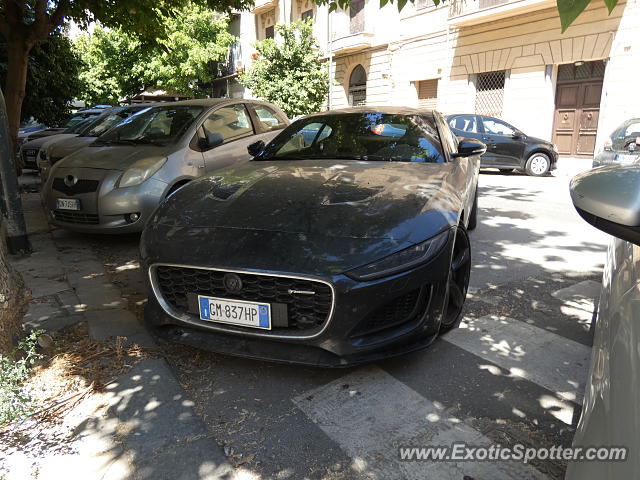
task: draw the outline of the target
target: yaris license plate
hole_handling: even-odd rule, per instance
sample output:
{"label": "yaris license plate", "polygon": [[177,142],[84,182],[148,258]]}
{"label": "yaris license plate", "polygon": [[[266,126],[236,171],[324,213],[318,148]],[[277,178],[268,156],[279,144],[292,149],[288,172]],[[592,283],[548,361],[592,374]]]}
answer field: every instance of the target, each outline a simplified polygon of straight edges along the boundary
{"label": "yaris license plate", "polygon": [[81,205],[79,199],[62,199],[58,198],[56,201],[56,208],[59,210],[73,210],[77,211],[81,210]]}
{"label": "yaris license plate", "polygon": [[240,300],[234,300],[203,296],[199,295],[198,300],[200,315],[200,319],[207,321],[271,330],[271,317],[270,304],[249,302]]}

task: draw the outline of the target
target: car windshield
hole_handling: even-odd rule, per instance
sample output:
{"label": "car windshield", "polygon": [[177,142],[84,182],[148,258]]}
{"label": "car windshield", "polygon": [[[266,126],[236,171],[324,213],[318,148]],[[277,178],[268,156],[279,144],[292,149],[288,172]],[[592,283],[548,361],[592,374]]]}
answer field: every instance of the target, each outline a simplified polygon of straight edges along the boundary
{"label": "car windshield", "polygon": [[616,129],[611,138],[614,150],[624,150],[628,148],[630,144],[636,142],[636,138],[640,138],[640,118],[636,118],[625,122]]}
{"label": "car windshield", "polygon": [[104,133],[111,128],[115,126],[136,112],[129,109],[123,109],[108,114],[104,114],[95,119],[84,127],[78,136],[87,137],[97,137]]}
{"label": "car windshield", "polygon": [[445,161],[437,130],[433,119],[426,116],[416,115],[403,115],[376,113],[342,113],[316,116],[300,119],[289,126],[271,142],[257,160],[337,159],[350,160],[416,162],[441,163]]}
{"label": "car windshield", "polygon": [[176,143],[203,111],[203,107],[179,105],[153,107],[132,116],[122,122],[99,137],[95,144],[99,145],[112,144],[141,144],[164,145]]}
{"label": "car windshield", "polygon": [[87,126],[91,124],[94,120],[93,118],[87,118],[77,123],[72,126],[67,128],[63,133],[72,134],[80,134]]}

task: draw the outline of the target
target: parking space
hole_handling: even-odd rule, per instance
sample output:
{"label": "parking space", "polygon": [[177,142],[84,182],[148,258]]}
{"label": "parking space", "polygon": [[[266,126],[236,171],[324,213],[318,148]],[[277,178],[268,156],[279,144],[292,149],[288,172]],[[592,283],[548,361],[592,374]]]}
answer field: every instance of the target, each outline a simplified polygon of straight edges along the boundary
{"label": "parking space", "polygon": [[[453,443],[547,446],[570,444],[578,419],[589,365],[592,315],[598,292],[607,238],[580,219],[569,202],[567,176],[535,178],[517,174],[504,175],[487,172],[480,176],[480,226],[471,234],[473,265],[470,290],[461,327],[449,332],[424,351],[363,367],[331,370],[281,365],[223,356],[188,348],[167,346],[167,357],[214,437],[223,444],[229,458],[248,478],[373,479],[433,478],[438,479],[562,478],[566,465],[558,461],[539,461],[532,465],[503,462],[408,462],[399,460],[399,446],[449,445]],[[113,237],[88,236],[87,240],[95,247],[117,284],[127,293],[131,308],[141,313],[146,294],[137,262],[137,236]]]}

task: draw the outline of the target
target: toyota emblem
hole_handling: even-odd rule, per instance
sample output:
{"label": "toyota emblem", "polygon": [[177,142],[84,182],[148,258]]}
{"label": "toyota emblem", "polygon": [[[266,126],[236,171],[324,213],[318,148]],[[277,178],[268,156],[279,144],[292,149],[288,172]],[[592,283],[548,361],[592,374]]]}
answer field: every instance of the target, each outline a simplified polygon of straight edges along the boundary
{"label": "toyota emblem", "polygon": [[243,285],[241,280],[239,276],[233,273],[227,273],[223,279],[223,283],[225,287],[228,292],[238,292],[242,290]]}
{"label": "toyota emblem", "polygon": [[78,180],[75,176],[71,175],[67,175],[64,179],[64,182],[66,186],[71,187],[75,185],[78,181]]}

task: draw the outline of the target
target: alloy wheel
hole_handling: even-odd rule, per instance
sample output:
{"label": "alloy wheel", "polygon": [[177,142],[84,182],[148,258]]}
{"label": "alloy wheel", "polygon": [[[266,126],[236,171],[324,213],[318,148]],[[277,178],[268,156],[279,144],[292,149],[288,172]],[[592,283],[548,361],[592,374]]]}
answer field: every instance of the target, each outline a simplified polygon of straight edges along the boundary
{"label": "alloy wheel", "polygon": [[549,159],[545,155],[535,154],[529,161],[529,169],[534,175],[539,176],[544,175],[548,171],[549,167]]}
{"label": "alloy wheel", "polygon": [[469,238],[466,230],[463,226],[458,226],[456,232],[451,263],[450,262],[449,276],[447,290],[447,298],[446,307],[441,325],[441,329],[448,329],[454,326],[461,314],[468,289],[471,265],[471,251]]}

